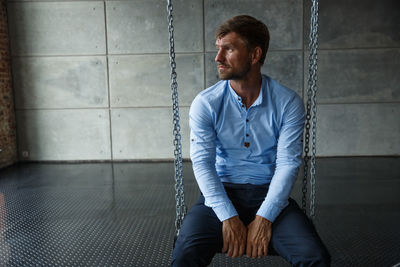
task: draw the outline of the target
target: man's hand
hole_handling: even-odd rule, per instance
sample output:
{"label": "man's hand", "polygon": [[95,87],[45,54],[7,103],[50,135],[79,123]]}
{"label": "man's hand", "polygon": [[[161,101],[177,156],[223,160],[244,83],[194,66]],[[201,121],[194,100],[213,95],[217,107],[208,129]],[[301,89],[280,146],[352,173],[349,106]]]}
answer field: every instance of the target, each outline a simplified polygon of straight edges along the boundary
{"label": "man's hand", "polygon": [[262,256],[266,256],[268,253],[268,246],[271,236],[271,230],[272,222],[262,217],[257,215],[255,219],[248,225],[247,241],[247,245],[246,252],[247,257],[257,258],[261,258]]}
{"label": "man's hand", "polygon": [[227,254],[228,256],[235,257],[241,257],[244,253],[246,243],[247,229],[237,215],[224,221],[223,222],[222,230],[223,238],[223,247],[222,252]]}

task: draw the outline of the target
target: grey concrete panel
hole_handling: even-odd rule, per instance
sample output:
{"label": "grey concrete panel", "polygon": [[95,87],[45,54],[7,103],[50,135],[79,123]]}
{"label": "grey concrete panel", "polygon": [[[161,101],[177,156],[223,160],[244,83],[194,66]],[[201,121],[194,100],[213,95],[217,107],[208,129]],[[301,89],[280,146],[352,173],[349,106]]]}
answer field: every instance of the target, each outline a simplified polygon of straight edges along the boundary
{"label": "grey concrete panel", "polygon": [[[17,111],[17,130],[19,149],[20,160],[107,160],[111,159],[109,117],[108,110],[98,109],[87,109],[83,110],[33,110]],[[25,150],[30,155],[26,158],[22,155]]]}
{"label": "grey concrete panel", "polygon": [[[112,127],[113,149],[114,159],[118,160],[145,159],[169,159],[173,158],[174,153],[172,128],[173,130],[172,119],[172,111],[168,108],[137,108],[133,109],[112,109]],[[189,158],[189,129],[188,116],[189,108],[180,108],[182,144],[183,158]]]}
{"label": "grey concrete panel", "polygon": [[106,57],[16,57],[13,61],[13,78],[15,94],[15,100],[16,108],[20,109],[31,108],[75,108],[98,107],[108,107],[107,76]]}
{"label": "grey concrete panel", "polygon": [[270,32],[270,49],[302,49],[302,27],[303,1],[291,0],[250,0],[246,1],[234,0],[221,0],[217,1],[209,0],[205,0],[205,33],[206,51],[215,51],[215,40],[214,36],[216,28],[224,21],[236,15],[247,14],[253,16],[266,24]]}
{"label": "grey concrete panel", "polygon": [[[138,107],[161,106],[171,106],[170,72],[169,59],[169,55],[135,55],[133,56],[114,56],[110,57],[109,64],[110,73],[111,103],[112,107]],[[176,55],[178,80],[179,102],[180,106],[189,106],[197,93],[204,88],[203,54],[187,55]]]}
{"label": "grey concrete panel", "polygon": [[[319,47],[323,49],[352,48],[394,47],[399,47],[400,43],[400,2],[397,0],[383,0],[379,1],[371,0],[354,0],[350,1],[344,0],[336,0],[334,1],[320,1],[319,6]],[[310,16],[310,10],[312,1],[305,1],[305,11],[304,15],[305,35],[304,40],[308,45],[308,39]]]}
{"label": "grey concrete panel", "polygon": [[[267,55],[265,63],[261,70],[261,72],[275,79],[282,84],[294,90],[302,97],[302,86],[303,82],[302,73],[302,51],[270,51]],[[212,53],[208,52],[210,53],[206,53],[206,88],[214,84],[219,80],[217,72],[216,64],[214,60],[216,53]]]}
{"label": "grey concrete panel", "polygon": [[267,54],[265,63],[261,70],[261,72],[275,79],[280,83],[297,92],[302,97],[302,86],[303,82],[302,75],[303,71],[302,66],[302,51],[272,51]]}
{"label": "grey concrete panel", "polygon": [[205,73],[206,81],[205,88],[207,88],[219,81],[216,62],[215,63],[216,52],[209,52],[205,54]]}
{"label": "grey concrete panel", "polygon": [[[134,0],[130,1],[112,1],[106,2],[107,10],[108,48],[110,54],[141,53],[148,53],[167,52],[169,47],[166,2],[158,0]],[[174,8],[173,12],[174,18],[174,26],[175,48],[176,52],[199,52],[203,51],[203,20],[202,16],[203,12],[202,4],[201,0],[179,0],[174,2]]]}
{"label": "grey concrete panel", "polygon": [[23,3],[9,3],[8,7],[11,49],[13,55],[64,55],[105,54],[105,30],[104,7],[103,2],[27,2]]}
{"label": "grey concrete panel", "polygon": [[[351,103],[374,102],[387,102],[400,101],[400,78],[399,74],[400,64],[400,49],[370,49],[366,50],[348,50],[320,51],[318,57],[318,85],[319,87],[317,95],[319,103]],[[308,71],[308,59],[305,54],[305,88],[307,87]]]}
{"label": "grey concrete panel", "polygon": [[400,104],[392,103],[394,104],[387,103],[383,104],[350,104],[328,105],[318,105],[317,128],[317,155],[322,156],[345,156],[380,155],[400,155],[400,141],[399,137],[400,127]]}
{"label": "grey concrete panel", "polygon": [[[100,0],[46,0],[45,2],[68,2],[87,1],[91,2],[98,1]],[[43,0],[7,0],[7,2],[44,2]]]}

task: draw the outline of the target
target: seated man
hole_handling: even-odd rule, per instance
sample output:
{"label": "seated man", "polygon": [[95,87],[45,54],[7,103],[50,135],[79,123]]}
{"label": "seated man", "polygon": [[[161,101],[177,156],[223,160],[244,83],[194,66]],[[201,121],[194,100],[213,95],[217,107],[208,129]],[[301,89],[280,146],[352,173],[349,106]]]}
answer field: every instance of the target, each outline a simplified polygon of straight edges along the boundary
{"label": "seated man", "polygon": [[271,249],[295,266],[330,266],[330,256],[315,230],[313,225],[294,200],[288,198],[298,173],[301,163],[304,120],[304,106],[301,98],[293,91],[260,72],[265,59],[269,44],[269,33],[266,25],[252,17],[243,15],[234,17],[219,26],[216,32],[216,46],[218,51],[215,59],[221,81],[198,94],[192,103],[190,111],[191,145],[191,157],[195,176],[202,194],[197,202],[184,219],[172,256],[172,266],[208,266],[216,252],[222,252],[233,257],[240,257],[245,253],[247,257],[258,258],[267,255]]}

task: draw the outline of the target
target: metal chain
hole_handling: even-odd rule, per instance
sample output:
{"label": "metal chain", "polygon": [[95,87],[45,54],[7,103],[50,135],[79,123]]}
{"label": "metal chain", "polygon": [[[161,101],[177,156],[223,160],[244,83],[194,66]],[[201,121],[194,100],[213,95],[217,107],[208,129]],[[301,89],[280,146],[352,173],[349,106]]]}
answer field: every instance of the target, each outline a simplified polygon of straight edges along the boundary
{"label": "metal chain", "polygon": [[[317,84],[317,60],[318,38],[318,0],[312,0],[313,4],[311,10],[310,35],[310,40],[309,47],[310,51],[309,58],[309,71],[307,95],[308,96],[307,103],[307,113],[306,117],[307,121],[306,126],[306,147],[305,149],[308,154],[309,149],[310,127],[311,129],[311,140],[312,144],[311,149],[310,180],[310,213],[309,215],[313,220],[315,216],[315,202],[316,166],[315,162],[316,148],[316,130],[317,116],[316,118],[317,110],[316,102]],[[307,169],[309,157],[307,154]],[[310,124],[310,119],[311,121],[311,127]],[[306,166],[305,169],[306,172]]]}
{"label": "metal chain", "polygon": [[176,215],[175,225],[176,231],[176,237],[179,233],[179,230],[181,226],[183,219],[187,212],[186,208],[184,192],[184,179],[183,175],[182,154],[182,150],[180,128],[180,118],[179,114],[178,93],[178,88],[175,57],[174,41],[173,10],[172,0],[167,0],[168,21],[169,41],[169,50],[171,73],[172,106],[173,118],[174,152],[175,185]]}
{"label": "metal chain", "polygon": [[310,129],[311,107],[311,90],[307,90],[307,98],[306,117],[306,121],[304,135],[305,135],[304,146],[304,171],[302,193],[303,193],[302,198],[302,208],[304,213],[306,214],[307,212],[307,184],[308,176],[309,158],[310,158],[308,154],[309,152]]}
{"label": "metal chain", "polygon": [[[308,168],[310,159],[309,152],[310,128],[312,133],[311,137],[312,139],[311,157],[310,180],[311,188],[310,197],[311,201],[310,206],[310,217],[314,219],[315,213],[315,176],[316,170],[315,166],[316,144],[316,116],[317,66],[318,30],[318,0],[312,0],[313,3],[311,11],[310,34],[310,40],[309,47],[310,51],[309,60],[309,73],[307,95],[307,110],[306,117],[304,165],[303,193],[302,206],[304,212],[306,212],[306,202]],[[167,0],[169,40],[170,55],[171,77],[172,102],[173,104],[174,144],[175,148],[174,153],[176,204],[176,222],[175,220],[176,233],[178,236],[183,219],[187,212],[184,194],[184,182],[182,160],[182,151],[180,129],[180,123],[178,99],[178,89],[176,68],[174,44],[174,31],[172,10],[173,12],[172,0]]]}

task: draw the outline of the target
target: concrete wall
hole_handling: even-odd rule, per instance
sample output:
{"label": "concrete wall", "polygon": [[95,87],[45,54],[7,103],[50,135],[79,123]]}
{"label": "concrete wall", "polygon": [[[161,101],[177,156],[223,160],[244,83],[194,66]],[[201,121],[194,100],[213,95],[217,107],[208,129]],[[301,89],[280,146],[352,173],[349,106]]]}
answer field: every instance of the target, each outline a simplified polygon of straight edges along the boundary
{"label": "concrete wall", "polygon": [[[18,137],[18,152],[21,160],[111,160],[164,159],[173,158],[172,135],[172,120],[169,81],[168,39],[165,0],[93,1],[61,1],[9,1],[8,5]],[[318,156],[375,155],[399,155],[400,109],[400,11],[398,0],[368,1],[320,1],[320,29],[318,117]],[[191,101],[198,92],[217,81],[214,59],[215,53],[213,34],[217,25],[231,16],[246,13],[261,19],[269,26],[271,34],[270,50],[263,71],[304,96],[307,73],[307,37],[310,1],[290,0],[249,0],[245,1],[223,0],[174,0],[176,45],[183,142],[183,157],[188,158],[188,112]]]}
{"label": "concrete wall", "polygon": [[11,73],[8,30],[7,20],[6,5],[5,1],[0,1],[0,168],[13,164],[17,161],[16,134],[14,106],[12,87],[12,80]]}

